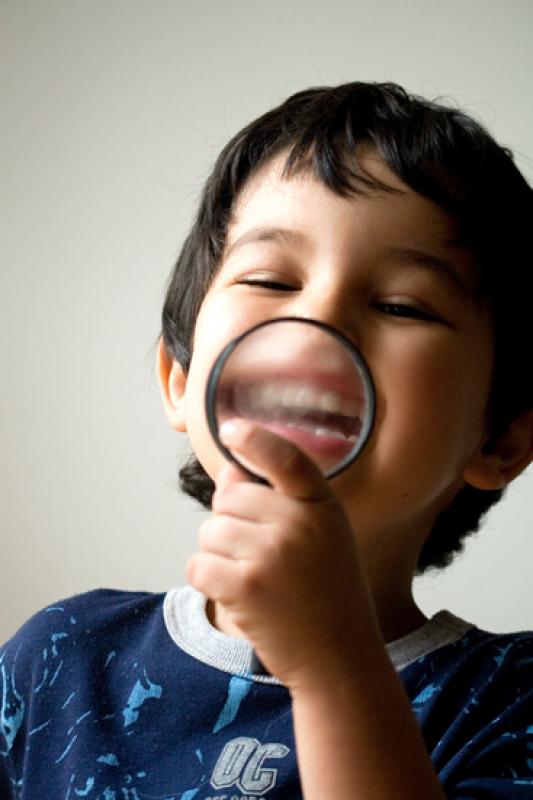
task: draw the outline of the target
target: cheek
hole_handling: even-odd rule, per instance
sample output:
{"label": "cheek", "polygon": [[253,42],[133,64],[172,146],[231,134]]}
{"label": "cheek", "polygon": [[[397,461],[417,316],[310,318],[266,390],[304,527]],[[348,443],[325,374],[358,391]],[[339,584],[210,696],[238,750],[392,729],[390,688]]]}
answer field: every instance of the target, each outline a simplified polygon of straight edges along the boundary
{"label": "cheek", "polygon": [[230,302],[224,295],[208,294],[203,303],[197,318],[193,341],[193,350],[190,373],[191,392],[197,395],[199,390],[205,391],[208,375],[216,359],[226,344],[248,328],[246,315],[242,314],[235,307],[235,302]]}
{"label": "cheek", "polygon": [[225,459],[216,445],[209,429],[205,412],[205,391],[207,376],[199,375],[193,372],[191,365],[185,398],[186,433],[191,446],[196,456],[208,474],[214,481]]}
{"label": "cheek", "polygon": [[225,461],[210,433],[205,412],[205,394],[210,371],[220,353],[226,344],[257,321],[235,308],[235,303],[215,294],[205,299],[198,316],[194,334],[193,351],[185,392],[185,413],[187,434],[194,452],[210,476],[214,479]]}
{"label": "cheek", "polygon": [[266,318],[261,305],[258,301],[251,303],[234,291],[215,291],[206,295],[197,318],[194,337],[194,349],[198,346],[203,348],[210,343],[214,358],[222,348],[226,344],[233,338]]}
{"label": "cheek", "polygon": [[456,461],[458,465],[467,452],[477,444],[485,429],[486,409],[492,373],[490,352],[484,349],[451,347],[444,341],[438,346],[429,340],[427,344],[414,347],[410,344],[394,350],[376,379],[381,406],[378,410],[378,432],[381,426],[384,450],[387,445],[404,448],[406,460],[431,462],[431,453],[437,466],[440,459],[451,459],[450,466]]}

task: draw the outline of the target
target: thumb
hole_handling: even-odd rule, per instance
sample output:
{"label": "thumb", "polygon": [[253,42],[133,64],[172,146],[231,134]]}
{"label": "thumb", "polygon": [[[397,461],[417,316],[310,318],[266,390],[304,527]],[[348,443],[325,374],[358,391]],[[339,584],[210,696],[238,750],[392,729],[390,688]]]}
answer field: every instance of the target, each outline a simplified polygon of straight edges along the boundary
{"label": "thumb", "polygon": [[243,465],[267,480],[275,488],[287,495],[297,499],[313,501],[324,501],[332,495],[326,480],[317,465],[293,443],[261,426],[244,419],[233,419],[221,424],[219,435],[224,445],[242,461]]}

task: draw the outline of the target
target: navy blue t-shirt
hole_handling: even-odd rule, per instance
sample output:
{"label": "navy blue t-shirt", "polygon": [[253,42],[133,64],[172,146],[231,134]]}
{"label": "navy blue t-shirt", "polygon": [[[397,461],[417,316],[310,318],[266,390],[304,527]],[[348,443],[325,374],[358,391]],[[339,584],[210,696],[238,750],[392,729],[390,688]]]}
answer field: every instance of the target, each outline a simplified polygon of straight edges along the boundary
{"label": "navy blue t-shirt", "polygon": [[[251,650],[246,642],[230,639],[208,625],[202,596],[187,586],[168,595],[100,590],[65,600],[38,613],[0,650],[0,800],[220,800],[299,800],[301,796],[296,763],[289,692],[272,677],[246,674]],[[533,797],[533,633],[494,635],[471,626],[442,611],[418,631],[387,647],[409,697],[436,771],[448,797],[457,800],[520,800]]]}

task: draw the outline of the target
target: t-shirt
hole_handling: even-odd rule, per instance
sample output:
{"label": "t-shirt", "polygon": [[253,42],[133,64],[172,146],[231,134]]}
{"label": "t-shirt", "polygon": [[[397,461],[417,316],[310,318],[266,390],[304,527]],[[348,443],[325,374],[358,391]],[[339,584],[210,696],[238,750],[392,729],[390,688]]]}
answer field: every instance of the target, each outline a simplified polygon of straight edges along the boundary
{"label": "t-shirt", "polygon": [[[205,613],[205,598],[189,586],[161,594],[99,590],[64,600],[37,613],[0,651],[0,800],[246,800],[298,800],[301,796],[296,763],[289,691],[272,676],[249,674],[250,644],[228,637],[211,627]],[[533,797],[533,633],[499,635],[485,632],[442,610],[416,631],[387,646],[388,653],[406,688],[435,769],[449,798],[464,800],[518,800]]]}

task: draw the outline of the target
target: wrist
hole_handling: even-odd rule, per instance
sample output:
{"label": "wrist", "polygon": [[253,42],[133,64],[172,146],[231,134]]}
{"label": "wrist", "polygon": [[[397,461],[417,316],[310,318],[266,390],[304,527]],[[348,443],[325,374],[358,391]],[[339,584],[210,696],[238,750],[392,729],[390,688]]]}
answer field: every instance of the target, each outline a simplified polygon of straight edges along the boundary
{"label": "wrist", "polygon": [[292,697],[293,701],[306,701],[327,696],[333,691],[342,696],[347,692],[365,691],[368,686],[375,686],[376,676],[391,674],[396,677],[383,641],[377,629],[372,636],[360,637],[351,636],[348,641],[337,642],[331,647],[324,647],[317,657],[306,662],[290,680],[287,685]]}
{"label": "wrist", "polygon": [[[399,800],[422,797],[426,800],[445,800],[442,788],[436,775],[407,695],[383,645],[371,653],[370,649],[363,658],[354,659],[352,670],[332,664],[332,669],[298,685],[292,692],[292,709],[297,752],[304,797],[308,800],[345,796],[355,796],[371,800]],[[333,763],[337,765],[336,772],[328,771],[327,766]]]}

